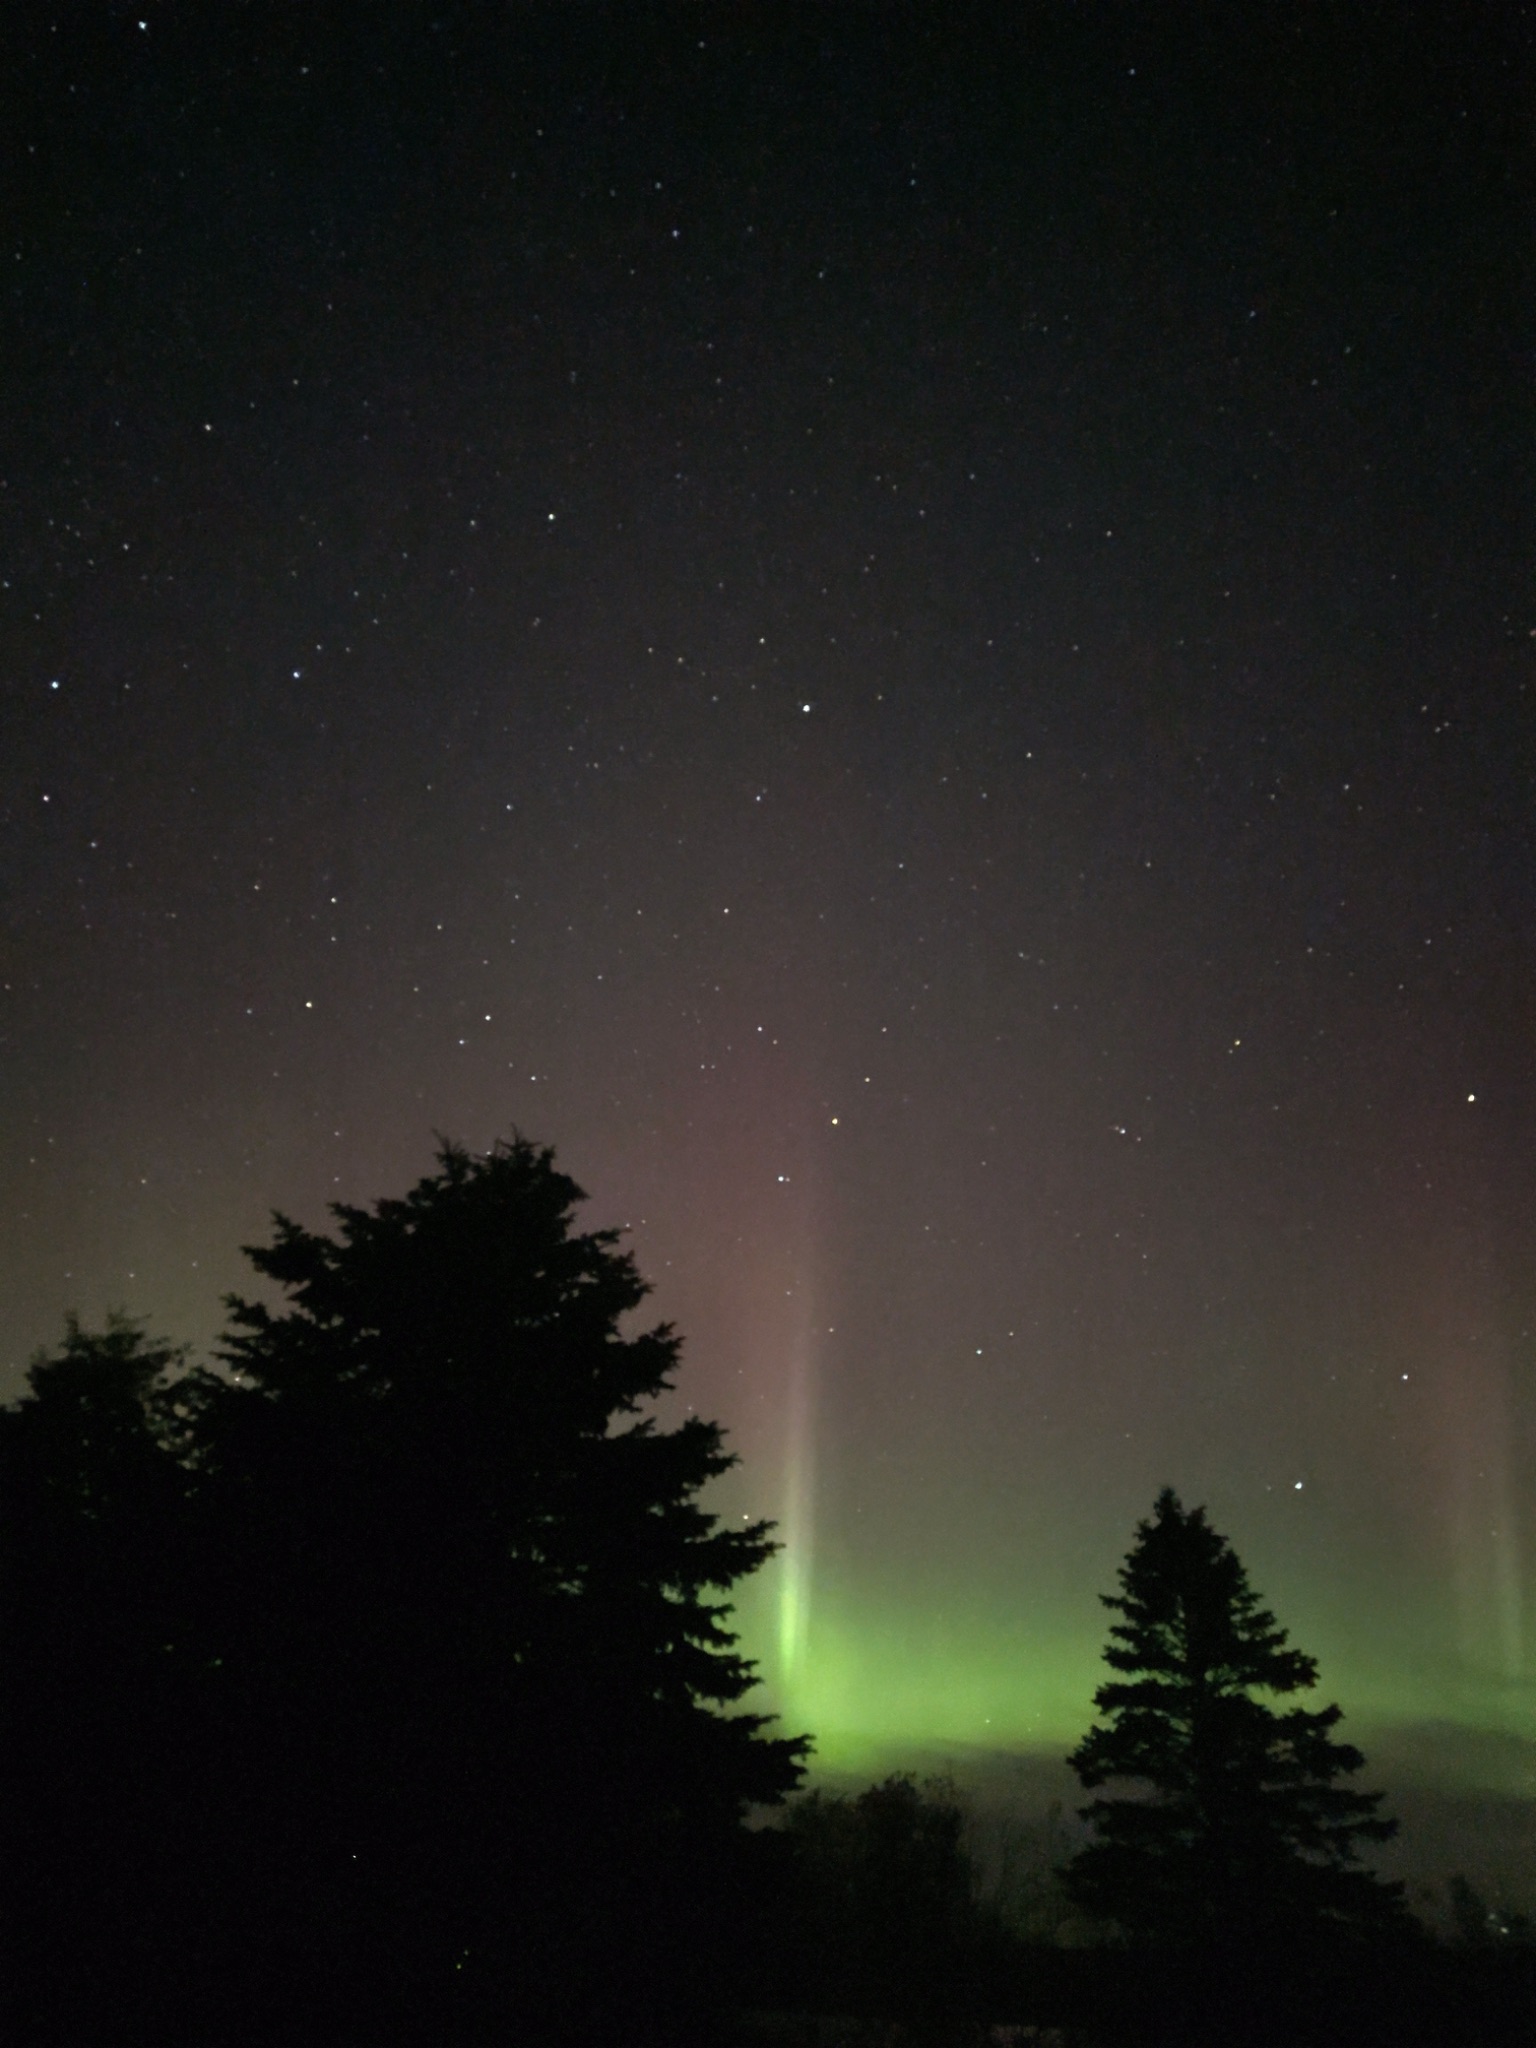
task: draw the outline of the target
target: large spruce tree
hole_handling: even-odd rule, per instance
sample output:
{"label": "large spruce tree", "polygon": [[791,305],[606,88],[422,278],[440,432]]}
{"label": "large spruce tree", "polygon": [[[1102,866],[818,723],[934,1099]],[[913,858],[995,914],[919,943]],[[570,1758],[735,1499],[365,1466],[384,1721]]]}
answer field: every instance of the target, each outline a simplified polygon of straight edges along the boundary
{"label": "large spruce tree", "polygon": [[[729,1944],[722,1911],[750,1879],[746,1809],[792,1789],[805,1748],[738,1706],[755,1680],[729,1629],[726,1596],[773,1548],[766,1523],[722,1526],[698,1495],[731,1462],[717,1425],[692,1416],[665,1427],[654,1414],[680,1356],[672,1329],[625,1327],[648,1290],[613,1232],[575,1228],[580,1191],[545,1152],[518,1139],[479,1157],[445,1144],[434,1171],[401,1199],[337,1209],[331,1235],[277,1217],[272,1243],[250,1253],[268,1297],[234,1300],[220,1370],[179,1371],[172,1356],[122,1329],[37,1363],[30,1398],[0,1417],[0,1470],[13,1488],[1,1578],[16,1651],[5,1673],[9,1782],[42,1786],[19,1805],[7,1854],[57,1873],[46,1898],[8,1886],[38,2038],[88,2043],[134,2011],[147,2039],[276,2041],[297,2011],[318,2041],[592,2037],[658,2013],[675,2035]],[[110,1933],[69,1908],[69,1869],[109,1897]],[[94,1795],[73,1797],[57,1729],[68,1727]]]}
{"label": "large spruce tree", "polygon": [[1358,1864],[1360,1844],[1389,1839],[1397,1824],[1377,1816],[1380,1797],[1347,1784],[1365,1762],[1358,1749],[1334,1739],[1341,1709],[1274,1708],[1255,1695],[1295,1696],[1317,1683],[1316,1660],[1288,1646],[1287,1634],[1261,1605],[1233,1548],[1210,1526],[1202,1507],[1187,1511],[1171,1489],[1163,1490],[1119,1572],[1120,1593],[1101,1597],[1117,1616],[1104,1657],[1116,1675],[1094,1698],[1102,1718],[1068,1760],[1087,1789],[1124,1785],[1081,1809],[1093,1837],[1062,1872],[1069,1894],[1080,1907],[1136,1939],[1176,1945],[1356,1934],[1403,1925],[1401,1887],[1384,1883]]}

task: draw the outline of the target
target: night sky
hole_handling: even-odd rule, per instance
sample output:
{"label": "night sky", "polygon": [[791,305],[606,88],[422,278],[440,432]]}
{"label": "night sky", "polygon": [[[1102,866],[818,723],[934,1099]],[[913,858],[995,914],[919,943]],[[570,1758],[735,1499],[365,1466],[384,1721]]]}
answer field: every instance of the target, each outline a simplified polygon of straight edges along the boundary
{"label": "night sky", "polygon": [[1062,1747],[1086,1726],[1113,1571],[1160,1483],[1206,1504],[1360,1733],[1386,1730],[1447,1782],[1532,1791],[1536,1507],[1536,882],[1533,811],[1531,15],[1504,7],[820,6],[162,5],[5,9],[0,741],[0,1365],[12,1393],[34,1348],[118,1305],[202,1347],[274,1205],[318,1225],[327,1201],[397,1194],[431,1165],[434,1130],[482,1147],[514,1128],[547,1143],[629,1242],[687,1343],[678,1400],[723,1420],[742,1459],[718,1505],[778,1517],[788,1550],[741,1604],[772,1695],[833,1761],[945,1744]]}

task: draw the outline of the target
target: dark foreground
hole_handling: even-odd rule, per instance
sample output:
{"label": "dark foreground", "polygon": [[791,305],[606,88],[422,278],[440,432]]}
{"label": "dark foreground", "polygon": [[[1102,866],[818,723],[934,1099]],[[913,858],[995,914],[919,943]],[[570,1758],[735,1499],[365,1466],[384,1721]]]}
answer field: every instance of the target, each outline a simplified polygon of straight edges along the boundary
{"label": "dark foreground", "polygon": [[749,2012],[717,2037],[731,2048],[946,2048],[1190,2048],[1467,2048],[1527,2048],[1536,2041],[1536,1949],[1469,1951],[1425,1946],[1409,1954],[1177,1959],[1090,1950],[1040,1950],[1017,1958],[1003,1980],[972,1994],[990,2002],[968,2014],[938,2011],[811,2013],[780,2009]]}

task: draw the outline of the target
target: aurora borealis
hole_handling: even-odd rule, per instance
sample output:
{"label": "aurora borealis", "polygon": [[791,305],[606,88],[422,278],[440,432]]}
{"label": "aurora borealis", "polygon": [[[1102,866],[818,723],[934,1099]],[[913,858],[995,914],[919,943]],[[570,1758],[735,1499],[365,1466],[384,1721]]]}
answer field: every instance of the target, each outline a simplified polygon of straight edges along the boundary
{"label": "aurora borealis", "polygon": [[121,1307],[204,1346],[267,1214],[399,1192],[427,1167],[434,1129],[479,1147],[515,1126],[556,1148],[687,1337],[678,1400],[724,1420],[740,1457],[721,1511],[777,1516],[787,1549],[741,1607],[771,1697],[833,1764],[949,1745],[1059,1752],[1085,1725],[1114,1567],[1162,1482],[1205,1504],[1358,1732],[1386,1731],[1425,1778],[1531,1795],[1535,1128],[1528,39],[1502,11],[1014,9],[1006,21],[922,7],[399,6],[15,10],[1,33],[10,109],[3,524],[3,1359],[10,1388],[68,1311]]}

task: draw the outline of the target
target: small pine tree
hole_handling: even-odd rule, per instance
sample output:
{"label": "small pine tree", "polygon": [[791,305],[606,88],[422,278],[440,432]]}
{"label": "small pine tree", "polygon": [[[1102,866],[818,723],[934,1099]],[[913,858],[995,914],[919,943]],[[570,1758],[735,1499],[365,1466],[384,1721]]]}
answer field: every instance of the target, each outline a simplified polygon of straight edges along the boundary
{"label": "small pine tree", "polygon": [[1359,1844],[1390,1839],[1397,1823],[1376,1816],[1381,1796],[1342,1785],[1364,1765],[1360,1751],[1333,1738],[1341,1708],[1275,1710],[1254,1694],[1294,1695],[1316,1684],[1317,1662],[1294,1648],[1250,1586],[1241,1561],[1199,1508],[1185,1510],[1172,1490],[1164,1488],[1119,1573],[1121,1593],[1101,1597],[1118,1616],[1104,1658],[1117,1675],[1094,1695],[1102,1720],[1068,1759],[1086,1789],[1131,1780],[1127,1791],[1097,1798],[1080,1811],[1094,1837],[1063,1869],[1064,1884],[1076,1905],[1136,1940],[1178,1945],[1377,1932],[1407,1924],[1401,1889],[1358,1866]]}

